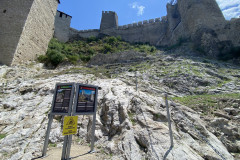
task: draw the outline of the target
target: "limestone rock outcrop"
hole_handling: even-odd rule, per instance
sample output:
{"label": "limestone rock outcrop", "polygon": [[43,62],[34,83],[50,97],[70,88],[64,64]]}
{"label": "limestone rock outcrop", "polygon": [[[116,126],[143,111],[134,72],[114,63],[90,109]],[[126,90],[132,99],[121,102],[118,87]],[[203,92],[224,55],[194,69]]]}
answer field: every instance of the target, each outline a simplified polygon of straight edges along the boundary
{"label": "limestone rock outcrop", "polygon": [[[149,60],[150,67],[143,61],[144,69],[142,73],[138,73],[138,91],[135,90],[135,78],[130,69],[134,62],[127,62],[125,66],[119,63],[106,65],[107,73],[111,74],[112,78],[108,78],[101,73],[101,66],[92,66],[86,69],[84,66],[70,66],[60,67],[55,70],[51,70],[43,69],[41,64],[25,66],[18,66],[12,67],[0,66],[0,134],[4,136],[0,141],[0,159],[8,159],[13,160],[24,159],[28,160],[41,155],[47,124],[55,83],[60,82],[67,82],[88,83],[102,87],[99,91],[95,139],[96,141],[96,151],[100,149],[110,155],[112,159],[122,159],[135,160],[148,158],[153,159],[191,159],[195,160],[210,159],[219,159],[224,158],[230,160],[234,159],[230,152],[239,152],[239,116],[238,118],[240,100],[229,100],[224,110],[213,117],[208,118],[203,116],[203,108],[193,109],[169,100],[174,146],[170,146],[169,132],[166,108],[165,102],[161,93],[169,93],[169,95],[188,95],[198,88],[205,87],[206,90],[209,85],[217,85],[216,81],[220,81],[222,76],[211,63],[207,63],[199,62],[200,58],[196,61],[186,60],[182,57],[174,58],[174,56],[157,53],[155,57]],[[91,127],[92,120],[92,116],[79,116],[78,129],[77,137],[83,141],[91,141]],[[238,68],[231,66],[225,75],[235,83],[234,87],[229,82],[219,90],[212,90],[212,91],[226,93],[239,91],[239,80],[235,76],[239,76]],[[50,138],[50,142],[61,148],[63,137],[61,132],[62,124],[62,118],[55,117]],[[201,75],[197,76],[197,70],[201,70],[202,74],[206,74],[205,80]],[[187,73],[187,69],[191,67],[196,75],[194,77],[191,72]],[[185,74],[175,70],[179,65]],[[177,83],[177,76],[183,77]],[[87,74],[91,69],[95,71],[91,74]],[[140,71],[141,64],[136,65]],[[223,115],[228,118],[220,117],[217,115]],[[221,73],[226,71],[222,68]],[[207,73],[212,74],[207,76]]]}

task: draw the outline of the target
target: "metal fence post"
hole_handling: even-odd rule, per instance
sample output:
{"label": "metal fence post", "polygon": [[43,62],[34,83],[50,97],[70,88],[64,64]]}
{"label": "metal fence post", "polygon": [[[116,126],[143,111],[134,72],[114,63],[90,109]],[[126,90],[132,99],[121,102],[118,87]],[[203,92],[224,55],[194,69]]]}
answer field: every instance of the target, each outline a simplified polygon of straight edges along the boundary
{"label": "metal fence post", "polygon": [[173,138],[171,124],[170,113],[168,103],[168,96],[169,95],[165,94],[165,100],[167,112],[168,120],[169,132],[171,144],[171,147],[173,147]]}
{"label": "metal fence post", "polygon": [[95,138],[95,126],[96,116],[96,112],[93,116],[93,122],[92,127],[92,131],[91,135],[92,133],[91,138],[92,136],[91,143],[91,148],[90,152],[94,152],[94,148]]}
{"label": "metal fence post", "polygon": [[136,86],[136,92],[138,89],[138,82],[137,75],[137,71],[135,71],[135,76],[136,80],[135,78]]}

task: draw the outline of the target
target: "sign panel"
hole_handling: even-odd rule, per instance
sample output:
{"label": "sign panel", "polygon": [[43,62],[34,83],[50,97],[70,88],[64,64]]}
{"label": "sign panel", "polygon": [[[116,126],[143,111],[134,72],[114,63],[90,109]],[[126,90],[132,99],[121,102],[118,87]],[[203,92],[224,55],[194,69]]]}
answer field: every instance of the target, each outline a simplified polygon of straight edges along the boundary
{"label": "sign panel", "polygon": [[64,137],[65,135],[69,135],[76,134],[77,132],[77,126],[78,116],[68,116],[64,117],[63,132]]}
{"label": "sign panel", "polygon": [[77,114],[85,113],[87,114],[91,114],[95,113],[96,105],[97,92],[98,88],[97,86],[93,86],[87,85],[78,84],[77,86],[77,90],[75,102],[74,113]]}
{"label": "sign panel", "polygon": [[68,83],[70,84],[57,84],[55,90],[54,100],[52,108],[52,113],[55,114],[66,115],[70,112],[72,104],[74,91],[74,84]]}

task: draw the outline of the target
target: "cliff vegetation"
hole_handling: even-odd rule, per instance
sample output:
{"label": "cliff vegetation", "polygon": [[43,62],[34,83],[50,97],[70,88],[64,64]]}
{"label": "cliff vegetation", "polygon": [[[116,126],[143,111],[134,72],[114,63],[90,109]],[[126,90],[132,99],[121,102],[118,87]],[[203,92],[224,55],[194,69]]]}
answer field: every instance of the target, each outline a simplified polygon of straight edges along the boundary
{"label": "cliff vegetation", "polygon": [[92,37],[85,39],[80,40],[66,43],[61,42],[56,39],[52,39],[49,44],[48,50],[46,55],[42,55],[38,57],[39,61],[48,65],[50,64],[55,67],[59,64],[65,62],[69,62],[73,64],[78,64],[76,63],[80,61],[84,62],[88,62],[91,58],[97,54],[110,54],[119,52],[124,51],[132,50],[152,54],[156,52],[156,47],[145,44],[131,44],[127,42],[121,40],[121,37],[115,37],[111,36],[113,37],[106,37],[99,39],[101,38]]}

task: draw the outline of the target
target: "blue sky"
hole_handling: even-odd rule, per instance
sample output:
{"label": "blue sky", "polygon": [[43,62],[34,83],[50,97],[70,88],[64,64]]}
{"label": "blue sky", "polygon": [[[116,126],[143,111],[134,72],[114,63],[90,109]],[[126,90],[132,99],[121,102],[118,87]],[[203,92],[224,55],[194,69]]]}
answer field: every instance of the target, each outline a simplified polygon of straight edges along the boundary
{"label": "blue sky", "polygon": [[[90,29],[100,29],[100,24],[102,11],[115,11],[118,15],[119,21],[119,25],[123,25],[145,20],[161,17],[166,15],[166,5],[169,0],[61,0],[61,4],[59,5],[58,10],[65,12],[73,17],[71,27],[79,30]],[[218,3],[223,12],[226,19],[230,19],[234,17],[240,17],[240,0],[217,0]]]}

